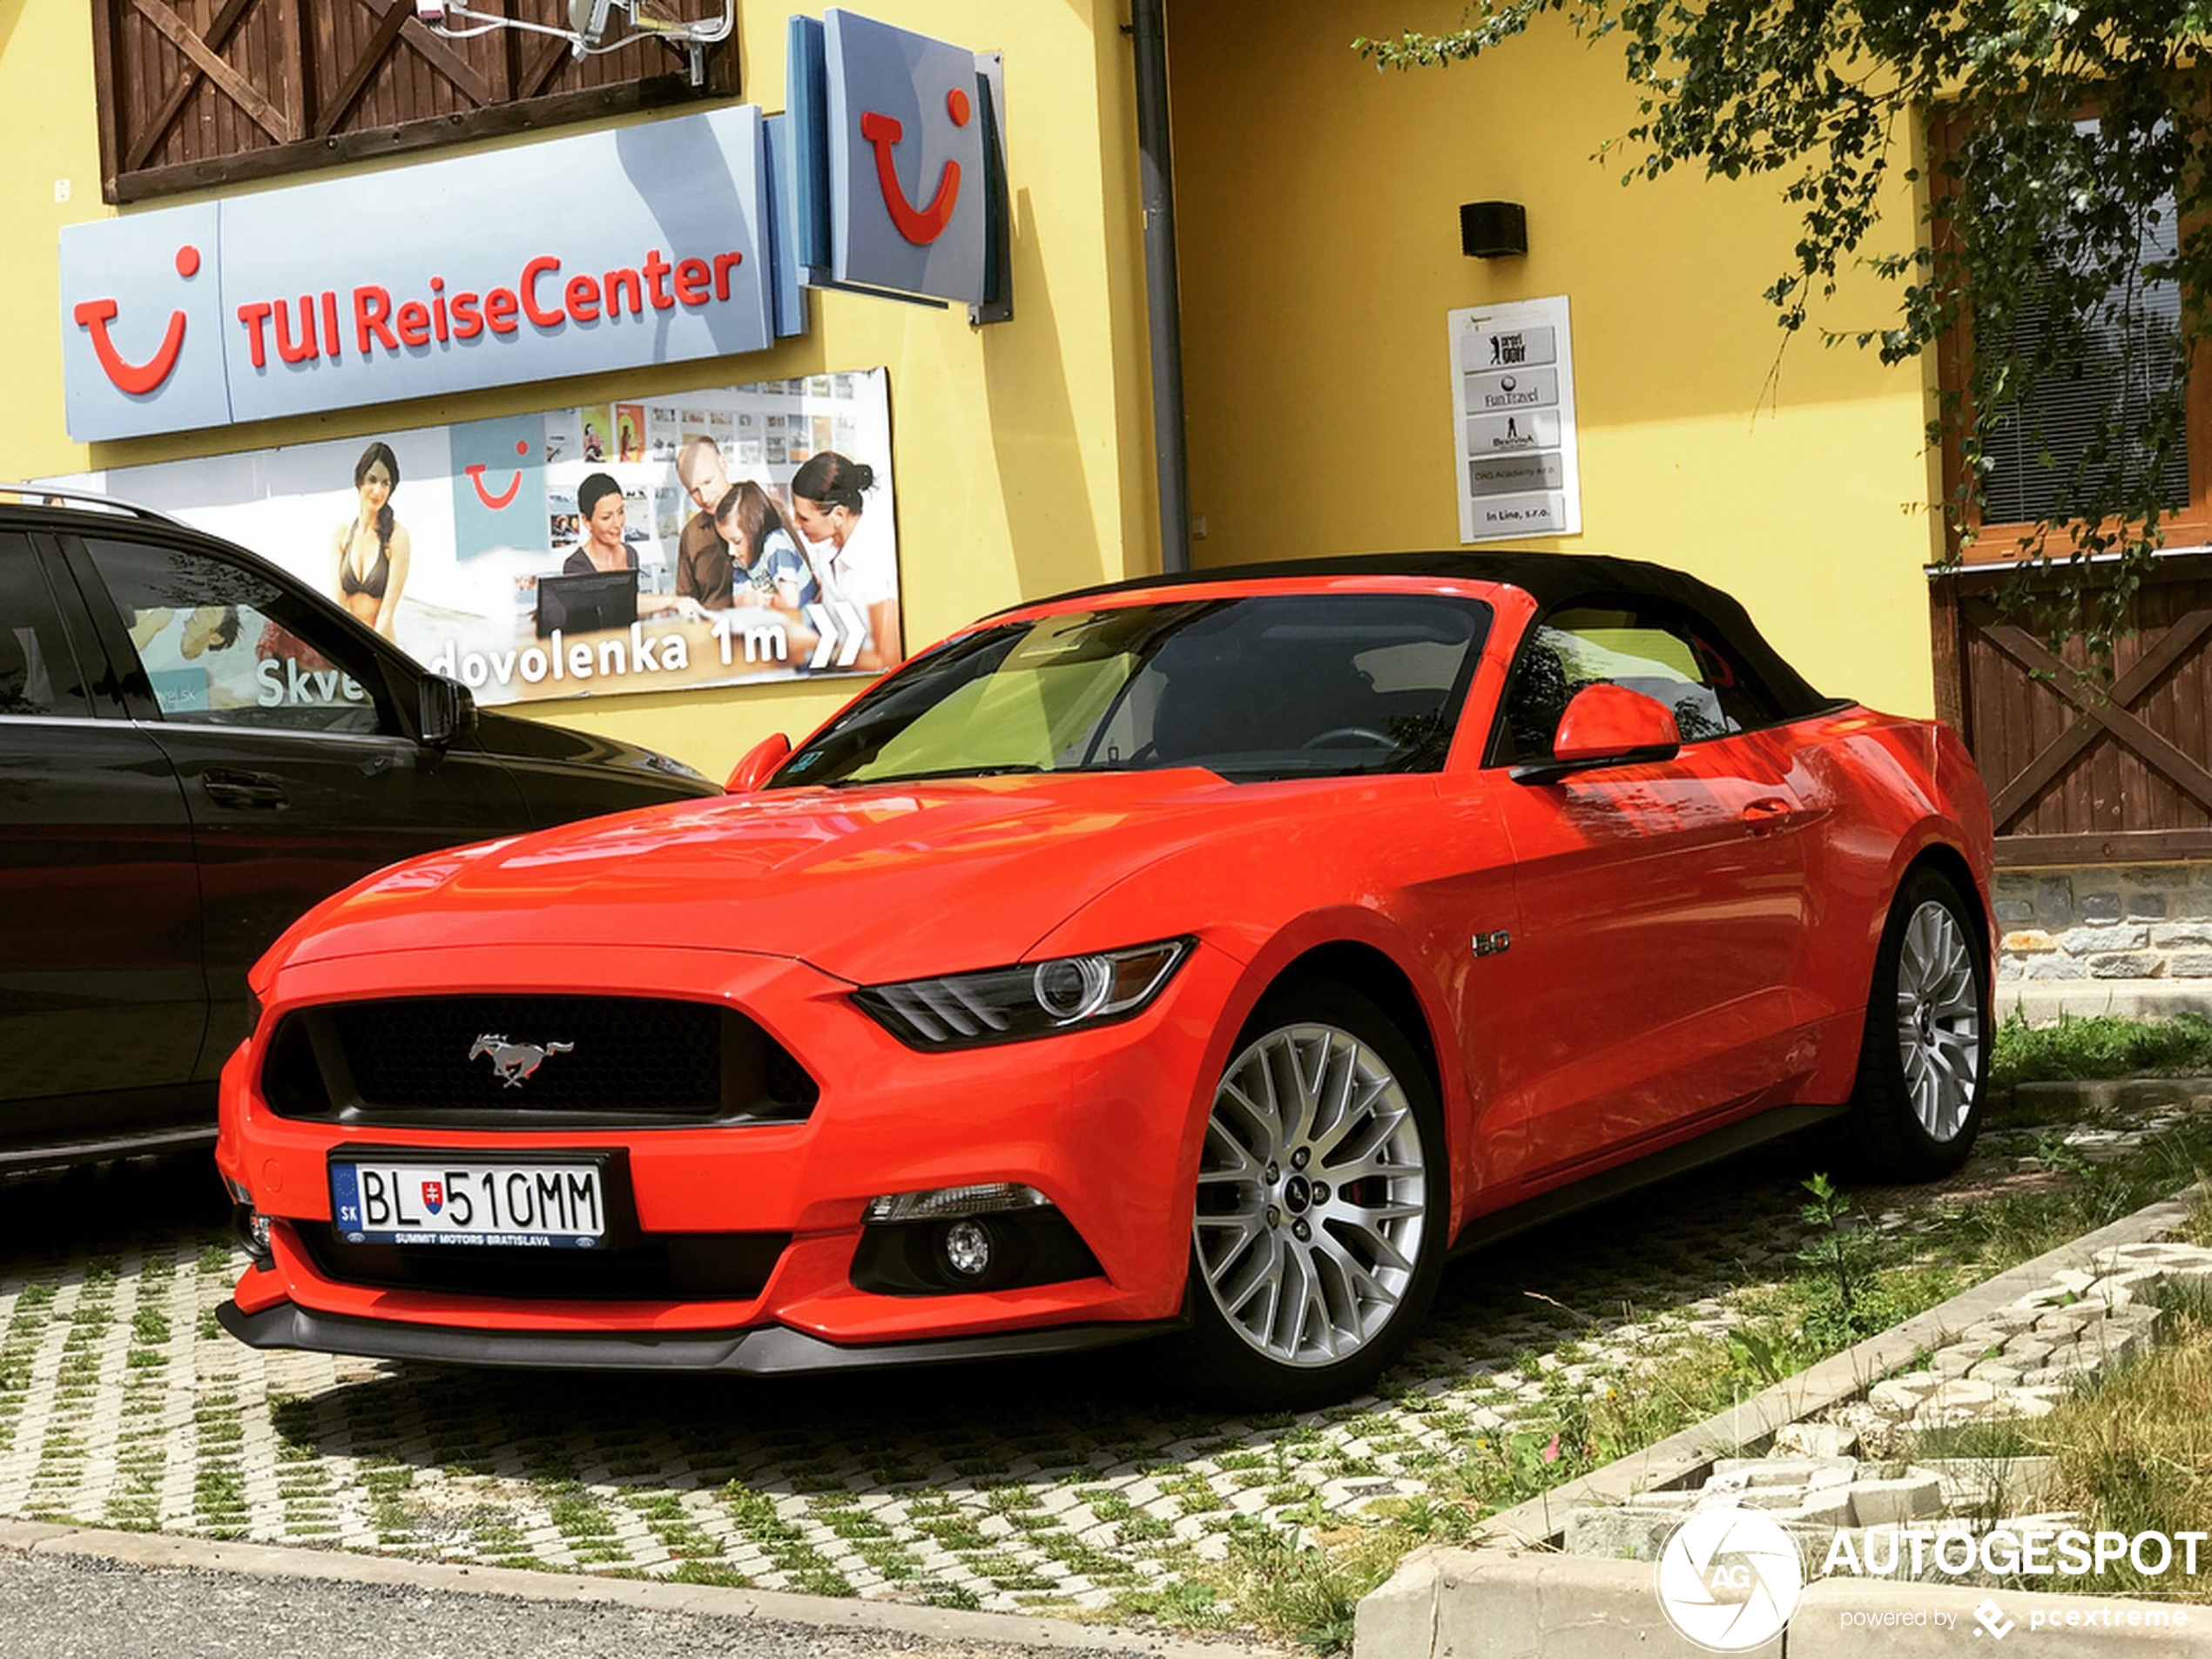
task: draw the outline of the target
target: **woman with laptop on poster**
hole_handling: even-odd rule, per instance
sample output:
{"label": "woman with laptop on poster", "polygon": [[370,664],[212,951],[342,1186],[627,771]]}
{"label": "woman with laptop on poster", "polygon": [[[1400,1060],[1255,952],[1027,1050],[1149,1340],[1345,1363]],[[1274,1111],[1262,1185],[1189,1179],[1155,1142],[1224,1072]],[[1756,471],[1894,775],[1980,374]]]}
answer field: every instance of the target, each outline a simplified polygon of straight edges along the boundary
{"label": "woman with laptop on poster", "polygon": [[[621,485],[608,473],[595,472],[584,477],[577,489],[577,503],[584,539],[563,564],[563,576],[637,572],[639,564],[635,549],[625,541],[626,504]],[[635,609],[638,617],[674,614],[687,621],[699,620],[705,613],[698,602],[685,596],[637,594]]]}

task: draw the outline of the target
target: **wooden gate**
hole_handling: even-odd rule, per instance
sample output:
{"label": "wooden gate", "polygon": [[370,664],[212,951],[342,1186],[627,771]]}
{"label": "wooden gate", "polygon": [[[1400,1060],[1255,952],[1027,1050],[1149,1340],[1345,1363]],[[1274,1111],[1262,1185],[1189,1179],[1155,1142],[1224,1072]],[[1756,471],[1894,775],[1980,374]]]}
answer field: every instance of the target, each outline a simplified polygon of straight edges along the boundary
{"label": "wooden gate", "polygon": [[2118,643],[2114,676],[2108,687],[2082,678],[2079,644],[2054,657],[2027,626],[2005,614],[1997,601],[2006,572],[1971,569],[1936,577],[1932,587],[1938,712],[1960,732],[1979,765],[1992,797],[2000,866],[2067,865],[2212,858],[2212,555],[2161,556],[2136,597],[2128,619],[2134,631]]}
{"label": "wooden gate", "polygon": [[[121,202],[733,91],[738,81],[734,44],[716,53],[706,89],[694,91],[678,58],[658,42],[637,39],[610,53],[576,60],[563,40],[508,29],[449,41],[417,20],[413,0],[93,0],[95,59],[105,199]],[[507,14],[548,23],[566,22],[567,0],[495,0]]]}

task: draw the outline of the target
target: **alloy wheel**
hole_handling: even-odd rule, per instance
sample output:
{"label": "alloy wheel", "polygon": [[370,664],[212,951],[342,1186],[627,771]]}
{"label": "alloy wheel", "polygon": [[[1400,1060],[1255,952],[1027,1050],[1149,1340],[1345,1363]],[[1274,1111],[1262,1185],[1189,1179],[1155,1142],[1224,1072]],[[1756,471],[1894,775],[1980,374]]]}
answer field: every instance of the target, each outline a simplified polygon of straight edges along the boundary
{"label": "alloy wheel", "polygon": [[1336,1364],[1359,1352],[1378,1336],[1406,1299],[1426,1229],[1426,1156],[1419,1121],[1399,1079],[1374,1049],[1337,1026],[1304,1022],[1269,1031],[1234,1058],[1216,1093],[1201,1157],[1193,1236],[1207,1291],[1229,1325],[1251,1347],[1277,1364],[1307,1368]]}
{"label": "alloy wheel", "polygon": [[1918,905],[1900,940],[1896,982],[1897,1034],[1906,1090],[1920,1127],[1938,1143],[1948,1143],[1959,1134],[1973,1105],[1978,1080],[1983,1022],[1982,995],[1965,933],[1953,912],[1942,902],[1929,899]]}

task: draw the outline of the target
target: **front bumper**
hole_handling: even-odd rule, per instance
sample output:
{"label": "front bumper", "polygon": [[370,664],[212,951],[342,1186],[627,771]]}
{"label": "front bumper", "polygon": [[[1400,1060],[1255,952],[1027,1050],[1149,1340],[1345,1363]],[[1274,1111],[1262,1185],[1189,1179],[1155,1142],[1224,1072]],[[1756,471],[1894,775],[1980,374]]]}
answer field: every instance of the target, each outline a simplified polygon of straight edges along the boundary
{"label": "front bumper", "polygon": [[408,1324],[321,1313],[287,1302],[247,1314],[233,1301],[221,1304],[215,1315],[225,1330],[250,1346],[480,1366],[585,1371],[709,1371],[760,1377],[833,1371],[915,1367],[1092,1351],[1186,1329],[1187,1318],[1076,1325],[988,1335],[845,1347],[780,1326],[671,1336],[639,1332],[550,1333],[502,1332]]}
{"label": "front bumper", "polygon": [[[850,985],[790,959],[663,947],[606,947],[562,953],[485,945],[347,958],[287,968],[273,987],[260,1028],[224,1072],[219,1166],[272,1223],[269,1255],[241,1275],[225,1325],[251,1345],[497,1365],[705,1369],[764,1374],[865,1364],[941,1363],[991,1354],[1087,1347],[1172,1327],[1182,1318],[1192,1187],[1208,1091],[1198,1082],[1239,968],[1202,944],[1145,1014],[1124,1024],[1001,1047],[927,1055],[906,1049],[849,1001]],[[363,998],[487,992],[683,997],[735,1005],[791,1051],[820,1086],[813,1112],[802,1123],[520,1131],[415,1129],[278,1116],[258,1091],[264,1045],[285,1013],[304,1005]],[[330,1276],[307,1244],[331,1223],[328,1160],[368,1145],[475,1156],[618,1150],[626,1160],[638,1235],[787,1234],[759,1292],[745,1299],[560,1299],[376,1286]],[[1003,1290],[924,1295],[863,1291],[852,1280],[866,1204],[880,1195],[988,1182],[1022,1183],[1045,1193],[1097,1260],[1096,1276]]]}

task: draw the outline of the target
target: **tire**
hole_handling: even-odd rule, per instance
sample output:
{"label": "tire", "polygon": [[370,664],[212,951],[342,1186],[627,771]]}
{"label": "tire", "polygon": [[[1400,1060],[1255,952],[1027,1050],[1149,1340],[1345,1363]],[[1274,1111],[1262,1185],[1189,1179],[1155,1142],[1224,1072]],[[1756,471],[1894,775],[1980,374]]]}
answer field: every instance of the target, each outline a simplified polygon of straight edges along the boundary
{"label": "tire", "polygon": [[1407,1343],[1432,1299],[1446,1251],[1449,1185],[1441,1113],[1427,1073],[1403,1033],[1366,998],[1332,983],[1304,980],[1271,990],[1245,1026],[1216,1090],[1200,1157],[1193,1220],[1186,1360],[1202,1391],[1239,1405],[1301,1409],[1366,1391]]}
{"label": "tire", "polygon": [[1993,1029],[1988,954],[1981,926],[1952,880],[1931,868],[1911,869],[1894,900],[1880,944],[1871,991],[1851,1120],[1859,1173],[1878,1179],[1925,1181],[1952,1172],[1966,1162],[1984,1117]]}

